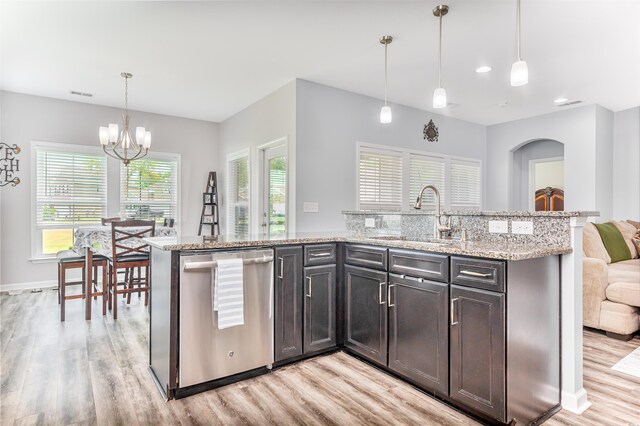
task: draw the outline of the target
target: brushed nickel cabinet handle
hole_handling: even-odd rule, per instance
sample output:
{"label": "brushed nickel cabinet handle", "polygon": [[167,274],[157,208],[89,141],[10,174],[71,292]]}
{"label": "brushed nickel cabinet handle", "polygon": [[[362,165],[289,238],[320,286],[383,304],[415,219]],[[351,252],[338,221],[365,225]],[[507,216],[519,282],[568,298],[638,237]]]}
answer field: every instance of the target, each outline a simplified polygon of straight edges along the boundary
{"label": "brushed nickel cabinet handle", "polygon": [[450,319],[451,325],[455,325],[459,323],[459,321],[455,321],[454,318],[456,317],[455,314],[455,302],[459,300],[459,298],[452,298],[450,304]]}
{"label": "brushed nickel cabinet handle", "polygon": [[284,261],[283,257],[281,257],[279,258],[280,264],[280,272],[278,276],[278,278],[282,279],[284,278],[283,273],[284,275]]}
{"label": "brushed nickel cabinet handle", "polygon": [[320,257],[331,256],[332,253],[330,252],[322,252],[318,253],[309,253],[310,256],[315,257]]}
{"label": "brushed nickel cabinet handle", "polygon": [[308,292],[306,295],[306,297],[311,298],[312,296],[312,279],[309,275],[309,277],[307,277],[308,283]]}
{"label": "brushed nickel cabinet handle", "polygon": [[379,286],[379,304],[382,305],[386,303],[386,302],[382,300],[383,296],[383,291],[384,293],[383,286],[387,283],[385,282],[381,282]]}
{"label": "brushed nickel cabinet handle", "polygon": [[478,277],[487,278],[492,276],[492,273],[487,273],[485,274],[473,271],[466,270],[462,270],[461,269],[460,274],[465,275],[476,277]]}
{"label": "brushed nickel cabinet handle", "polygon": [[392,304],[391,302],[392,298],[392,288],[395,287],[395,284],[390,284],[388,287],[387,298],[388,306],[391,307],[395,306],[395,303]]}

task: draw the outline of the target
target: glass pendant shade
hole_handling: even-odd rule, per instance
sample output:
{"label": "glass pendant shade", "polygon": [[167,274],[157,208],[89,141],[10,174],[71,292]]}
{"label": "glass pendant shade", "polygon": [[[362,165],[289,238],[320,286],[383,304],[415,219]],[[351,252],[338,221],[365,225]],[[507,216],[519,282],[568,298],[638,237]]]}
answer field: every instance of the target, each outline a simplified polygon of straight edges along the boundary
{"label": "glass pendant shade", "polygon": [[109,124],[109,142],[113,143],[117,142],[118,137],[119,129],[117,124]]}
{"label": "glass pendant shade", "polygon": [[151,133],[148,131],[146,131],[145,134],[144,142],[142,144],[144,149],[149,149],[151,144]]}
{"label": "glass pendant shade", "polygon": [[392,122],[392,112],[390,107],[386,105],[381,108],[380,115],[380,122],[383,124],[387,124]]}
{"label": "glass pendant shade", "polygon": [[143,145],[144,143],[145,138],[146,134],[146,129],[143,127],[138,126],[137,128],[136,126],[136,141],[138,144],[139,145]]}
{"label": "glass pendant shade", "polygon": [[435,89],[433,96],[433,108],[438,109],[445,108],[447,104],[447,101],[445,89],[441,87]]}
{"label": "glass pendant shade", "polygon": [[520,86],[528,84],[528,69],[526,61],[520,60],[512,64],[510,80],[511,82],[511,86]]}
{"label": "glass pendant shade", "polygon": [[104,146],[108,144],[109,140],[109,129],[106,127],[100,127],[99,130],[99,136],[100,144]]}

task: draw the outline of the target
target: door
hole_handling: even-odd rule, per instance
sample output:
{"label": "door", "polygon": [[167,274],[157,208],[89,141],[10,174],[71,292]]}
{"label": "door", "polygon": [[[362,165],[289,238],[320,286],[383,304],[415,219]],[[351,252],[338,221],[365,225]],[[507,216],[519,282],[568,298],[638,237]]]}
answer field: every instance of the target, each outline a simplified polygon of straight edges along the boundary
{"label": "door", "polygon": [[365,357],[385,366],[387,362],[387,312],[386,297],[387,273],[364,268],[346,265],[345,270],[345,333],[345,346]]}
{"label": "door", "polygon": [[293,246],[289,247],[276,247],[275,253],[275,360],[280,361],[303,354],[302,330],[303,320],[303,251],[302,246]]}
{"label": "door", "polygon": [[263,163],[262,167],[263,173],[263,185],[262,213],[261,211],[263,233],[271,237],[280,236],[285,236],[287,229],[287,190],[288,186],[287,179],[287,152],[286,145],[280,145],[275,147],[270,147],[263,150]]}
{"label": "door", "polygon": [[505,294],[455,285],[451,285],[450,352],[450,394],[451,398],[488,415],[505,423]]}
{"label": "door", "polygon": [[389,344],[388,367],[428,389],[435,390],[447,396],[449,383],[448,384],[449,357],[448,344],[449,330],[448,303],[449,299],[448,284],[439,283],[416,278],[411,278],[389,273],[388,301],[389,311]]}
{"label": "door", "polygon": [[306,267],[304,271],[305,279],[304,316],[304,352],[306,353],[333,347],[336,345],[336,265],[323,265],[325,266]]}

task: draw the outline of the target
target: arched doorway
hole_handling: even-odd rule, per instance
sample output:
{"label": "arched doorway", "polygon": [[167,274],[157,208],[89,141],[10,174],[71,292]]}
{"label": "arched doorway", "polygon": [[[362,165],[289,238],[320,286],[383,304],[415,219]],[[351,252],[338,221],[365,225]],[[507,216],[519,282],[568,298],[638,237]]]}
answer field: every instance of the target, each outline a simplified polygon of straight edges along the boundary
{"label": "arched doorway", "polygon": [[547,139],[536,139],[525,142],[512,150],[511,187],[510,209],[526,211],[545,210],[564,210],[564,144],[555,140]]}

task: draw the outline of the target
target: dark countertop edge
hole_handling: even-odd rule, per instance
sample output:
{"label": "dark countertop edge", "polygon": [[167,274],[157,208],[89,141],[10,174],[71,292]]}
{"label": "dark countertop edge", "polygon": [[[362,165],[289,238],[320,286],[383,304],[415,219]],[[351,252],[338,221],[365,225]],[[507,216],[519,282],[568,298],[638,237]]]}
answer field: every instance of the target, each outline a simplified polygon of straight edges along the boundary
{"label": "dark countertop edge", "polygon": [[[524,217],[567,218],[576,217],[599,217],[600,213],[596,211],[568,211],[546,212],[518,211],[443,211],[442,214],[449,216],[485,216]],[[391,211],[359,210],[346,210],[341,212],[343,215],[435,215],[434,210],[413,210]]]}
{"label": "dark countertop edge", "polygon": [[497,249],[492,250],[491,245],[466,248],[457,244],[479,244],[474,242],[464,243],[455,242],[456,245],[433,245],[425,246],[415,242],[367,238],[368,237],[319,237],[297,238],[278,240],[263,240],[228,242],[204,242],[165,244],[155,240],[162,238],[166,240],[166,236],[157,238],[147,238],[143,240],[153,247],[165,251],[182,251],[216,249],[226,249],[304,244],[337,243],[343,242],[387,247],[453,255],[458,255],[491,259],[506,260],[524,260],[556,255],[570,254],[573,250],[569,247],[554,247],[532,248],[514,252],[499,248],[500,243],[496,243]]}

